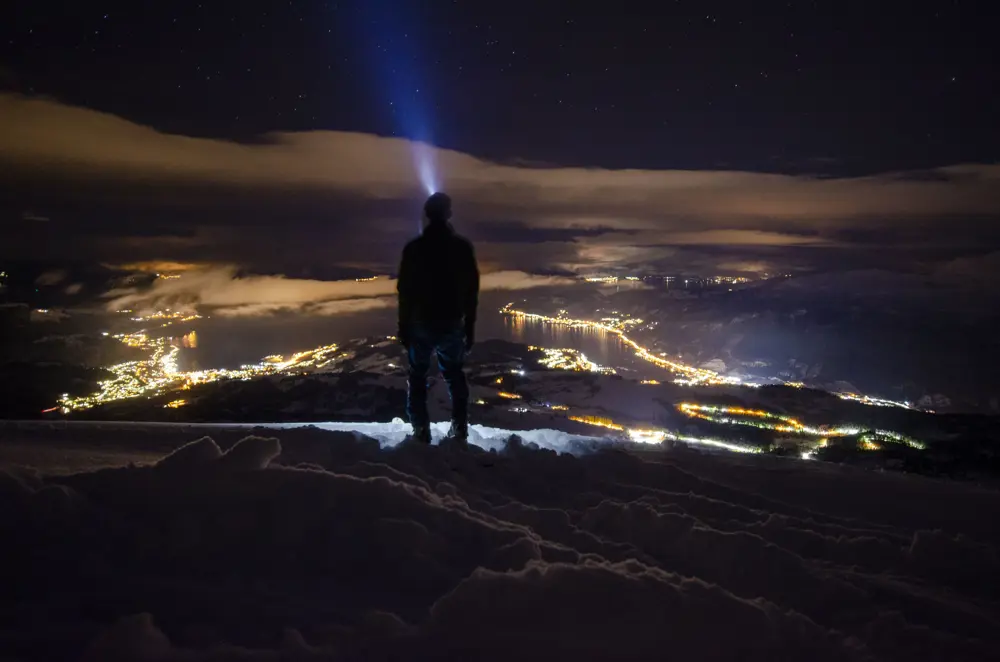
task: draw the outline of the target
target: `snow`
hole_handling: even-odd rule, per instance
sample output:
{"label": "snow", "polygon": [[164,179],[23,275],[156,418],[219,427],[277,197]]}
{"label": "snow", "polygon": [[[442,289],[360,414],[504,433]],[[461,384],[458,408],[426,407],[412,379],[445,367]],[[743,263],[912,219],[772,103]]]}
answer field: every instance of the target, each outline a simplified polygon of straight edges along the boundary
{"label": "snow", "polygon": [[[267,430],[284,431],[311,428],[332,432],[348,432],[378,441],[381,447],[390,448],[399,445],[411,434],[412,427],[400,418],[396,418],[389,422],[294,422],[272,423],[204,423],[182,424],[184,429],[211,432],[215,430]],[[517,435],[526,445],[535,444],[541,449],[579,454],[591,450],[595,445],[609,444],[610,440],[606,436],[582,435],[551,429],[514,430],[474,424],[469,426],[469,441],[486,451],[503,449],[511,435]],[[118,430],[125,431],[137,428],[159,430],[176,429],[179,424],[156,422],[133,423],[129,422],[77,422],[72,425],[75,430]],[[431,423],[432,443],[439,444],[446,436],[450,427],[449,421]],[[66,423],[38,424],[23,422],[13,424],[14,429],[19,428],[60,430],[65,428]],[[0,422],[0,431],[5,427]]]}
{"label": "snow", "polygon": [[474,440],[492,451],[398,444],[406,428],[400,423],[259,428],[208,427],[208,437],[165,425],[34,431],[36,446],[102,448],[107,455],[129,434],[136,449],[158,450],[156,464],[120,466],[62,476],[12,466],[0,439],[0,532],[7,561],[0,566],[0,658],[26,660],[144,661],[461,659],[466,660],[994,660],[1000,640],[1000,559],[997,548],[1000,495],[978,487],[766,457],[702,454],[682,448],[636,452],[551,430],[517,434],[474,426]]}
{"label": "snow", "polygon": [[[605,437],[572,434],[563,431],[550,429],[520,430],[515,431],[480,425],[469,425],[469,441],[485,450],[501,450],[511,435],[515,434],[528,444],[536,444],[539,448],[562,452],[572,452],[592,444],[608,443]],[[383,447],[390,447],[398,445],[411,433],[411,426],[398,417],[389,423],[350,423],[327,422],[308,424],[271,424],[267,427],[283,428],[300,427],[312,425],[320,429],[332,431],[353,431],[378,440]],[[450,422],[431,423],[432,443],[440,443],[446,436],[450,427]]]}

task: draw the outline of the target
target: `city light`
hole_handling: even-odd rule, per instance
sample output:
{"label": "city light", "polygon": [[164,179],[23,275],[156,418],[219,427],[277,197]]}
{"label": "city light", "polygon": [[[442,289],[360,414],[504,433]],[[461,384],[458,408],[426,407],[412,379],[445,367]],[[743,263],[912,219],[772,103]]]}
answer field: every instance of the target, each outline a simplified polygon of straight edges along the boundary
{"label": "city light", "polygon": [[569,420],[617,431],[624,432],[628,440],[637,443],[652,445],[658,445],[668,440],[693,445],[699,445],[727,451],[748,454],[759,454],[765,452],[758,447],[741,445],[719,439],[678,434],[667,430],[639,428],[627,428],[607,418],[594,416],[570,416]]}
{"label": "city light", "polygon": [[573,319],[568,317],[550,317],[515,309],[511,303],[500,310],[500,312],[518,319],[530,320],[576,328],[597,330],[617,335],[623,343],[632,348],[637,356],[658,366],[682,375],[677,382],[688,385],[737,385],[743,382],[738,378],[723,376],[713,371],[690,366],[658,356],[626,335],[624,330],[642,321],[633,322],[616,318],[608,318],[616,321],[600,322]]}
{"label": "city light", "polygon": [[867,430],[855,425],[825,426],[814,427],[806,425],[795,418],[766,411],[733,406],[721,406],[680,403],[676,408],[687,416],[721,424],[749,426],[790,434],[812,437],[820,437],[819,446],[826,446],[829,437],[842,437],[862,434],[858,441],[865,450],[876,450],[884,443],[900,443],[919,450],[925,450],[926,444],[902,434],[884,430]]}
{"label": "city light", "polygon": [[602,427],[618,431],[623,431],[625,430],[624,426],[617,424],[609,418],[588,415],[586,416],[571,416],[567,418],[572,421],[583,423],[590,425]]}
{"label": "city light", "polygon": [[[723,424],[744,425],[807,437],[812,447],[802,451],[800,457],[805,460],[815,459],[817,450],[828,446],[830,437],[841,437],[859,435],[858,444],[861,449],[870,451],[882,448],[887,443],[897,443],[921,450],[926,448],[925,444],[900,433],[884,430],[864,430],[857,426],[831,426],[811,427],[792,417],[756,409],[682,403],[676,406],[685,415]],[[567,418],[572,421],[625,433],[625,437],[630,441],[643,444],[657,445],[669,440],[741,453],[757,454],[765,452],[763,448],[735,443],[722,439],[681,434],[667,430],[654,428],[627,427],[609,418],[592,415],[574,415]]]}
{"label": "city light", "polygon": [[678,441],[692,445],[699,445],[738,453],[749,454],[762,454],[764,450],[754,446],[749,446],[737,444],[719,439],[704,437],[697,437],[689,435],[682,435],[669,432],[665,433],[665,440]]}
{"label": "city light", "polygon": [[[112,402],[144,396],[149,397],[177,390],[188,390],[194,386],[222,380],[248,380],[258,377],[277,374],[294,374],[305,370],[323,368],[338,357],[338,345],[329,345],[297,353],[286,359],[282,356],[269,356],[255,364],[245,365],[237,369],[213,369],[184,372],[177,367],[180,350],[169,337],[151,337],[145,329],[131,333],[111,336],[127,346],[148,352],[148,358],[120,363],[106,368],[114,377],[98,382],[98,391],[87,396],[75,397],[64,394],[58,402],[63,411],[83,410]],[[199,315],[167,310],[132,318],[137,322],[161,321],[160,328],[200,319]],[[184,334],[179,342],[191,343],[191,334]],[[184,405],[173,401],[166,406],[176,408]]]}
{"label": "city light", "polygon": [[874,450],[878,450],[882,447],[878,443],[870,438],[864,437],[858,439],[862,449],[871,451]]}
{"label": "city light", "polygon": [[892,400],[848,392],[836,392],[833,394],[842,399],[851,401],[870,406],[887,407],[894,407],[908,409],[914,409],[911,403]]}
{"label": "city light", "polygon": [[[116,334],[112,337],[127,346],[147,352],[146,358],[107,367],[113,377],[99,383],[98,391],[88,396],[74,397],[64,393],[55,409],[67,413],[125,399],[157,396],[172,392],[190,390],[193,386],[224,380],[245,380],[277,374],[295,374],[324,367],[344,356],[335,343],[290,355],[272,355],[237,369],[181,371],[178,364],[181,346],[197,347],[197,335],[193,330],[176,337],[153,337],[145,328],[135,332]],[[859,425],[811,426],[791,416],[742,407],[707,405],[685,402],[676,406],[686,416],[729,425],[746,425],[807,438],[814,446],[802,452],[803,459],[814,459],[816,450],[826,446],[829,438],[858,435],[859,448],[876,451],[888,444],[902,444],[919,449],[926,448],[923,443],[893,431],[863,429]],[[614,333],[641,358],[681,375],[675,383],[706,385],[739,383],[712,371],[685,365],[656,355],[627,336],[625,330],[643,322],[632,318],[609,317],[597,322],[570,319],[563,310],[556,318],[517,311],[509,304],[500,312],[520,318]],[[714,438],[685,435],[662,429],[624,426],[606,417],[574,414],[569,420],[624,433],[630,442],[654,445],[669,440],[743,453],[761,453],[762,449]],[[555,349],[530,346],[531,350],[543,352],[544,356],[539,362],[546,368],[614,375],[613,369],[592,362],[581,351],[565,348]],[[155,322],[161,328],[201,319],[199,315],[169,309],[131,318],[137,322]],[[873,406],[909,406],[901,403],[845,392],[837,396]],[[165,404],[165,408],[176,409],[189,405],[189,398],[176,398]],[[523,395],[507,391],[498,391],[499,398],[522,401]],[[569,411],[566,405],[544,404],[550,411]],[[510,410],[520,413],[531,412],[531,407],[518,405]],[[524,369],[511,369],[510,374],[525,376]],[[661,384],[657,379],[647,379],[642,384]],[[495,384],[503,384],[504,376],[495,377]],[[485,405],[485,400],[477,399],[476,404]],[[119,312],[133,316],[132,310]],[[788,383],[795,388],[800,383]]]}
{"label": "city light", "polygon": [[719,423],[754,426],[787,433],[810,434],[820,435],[825,433],[807,427],[795,418],[771,413],[766,411],[749,409],[738,407],[730,407],[679,403],[676,408],[687,416]]}
{"label": "city light", "polygon": [[[598,322],[574,319],[567,316],[565,310],[560,310],[557,318],[515,309],[512,302],[500,309],[501,313],[516,318],[575,328],[601,331],[617,335],[622,342],[633,349],[637,357],[679,375],[673,382],[678,385],[693,386],[718,385],[757,388],[759,384],[745,382],[739,378],[722,375],[711,370],[699,368],[668,359],[664,351],[657,355],[625,334],[632,327],[643,323],[643,320],[634,318],[606,317]],[[854,393],[832,393],[839,398],[871,406],[915,409],[911,403],[897,401]],[[801,382],[781,382],[786,386],[800,388],[806,386]],[[658,384],[657,380],[643,380],[643,384]]]}
{"label": "city light", "polygon": [[627,434],[630,440],[637,443],[652,444],[661,444],[667,437],[667,432],[663,430],[629,428]]}
{"label": "city light", "polygon": [[584,353],[577,350],[566,348],[554,349],[529,346],[529,350],[541,351],[545,354],[544,358],[540,359],[539,363],[548,368],[572,371],[595,372],[603,374],[616,374],[616,370],[595,363],[589,360]]}
{"label": "city light", "polygon": [[751,282],[751,279],[744,277],[722,276],[715,276],[710,278],[706,281],[717,285],[726,284],[743,284]]}

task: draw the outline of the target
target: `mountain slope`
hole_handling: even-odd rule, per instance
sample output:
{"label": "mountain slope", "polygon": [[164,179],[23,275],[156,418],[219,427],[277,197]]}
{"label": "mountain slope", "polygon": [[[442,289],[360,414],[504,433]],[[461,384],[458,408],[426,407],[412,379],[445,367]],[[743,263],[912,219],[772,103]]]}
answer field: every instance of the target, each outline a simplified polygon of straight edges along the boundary
{"label": "mountain slope", "polygon": [[613,446],[561,455],[508,440],[497,453],[403,446],[385,447],[359,433],[301,428],[248,431],[218,428],[209,437],[178,447],[197,433],[178,426],[22,430],[5,435],[0,457],[9,466],[13,442],[54,451],[122,448],[164,458],[153,464],[49,477],[23,470],[0,473],[5,502],[0,524],[9,562],[0,569],[5,586],[0,651],[25,660],[73,659],[86,650],[90,660],[133,660],[574,659],[645,659],[783,660],[987,660],[1000,642],[995,521],[1000,515],[998,493],[956,484],[762,456],[705,456],[681,449],[626,453]]}

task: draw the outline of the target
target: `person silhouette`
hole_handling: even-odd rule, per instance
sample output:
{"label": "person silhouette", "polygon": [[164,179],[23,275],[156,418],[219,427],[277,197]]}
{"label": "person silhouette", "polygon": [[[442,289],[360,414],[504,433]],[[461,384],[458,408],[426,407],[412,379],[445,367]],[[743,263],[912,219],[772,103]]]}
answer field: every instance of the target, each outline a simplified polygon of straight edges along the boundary
{"label": "person silhouette", "polygon": [[448,386],[452,405],[450,436],[461,444],[467,443],[469,390],[464,370],[465,355],[474,344],[479,287],[479,272],[472,243],[456,233],[451,223],[452,205],[450,197],[443,193],[434,193],[425,202],[422,235],[408,242],[403,251],[397,282],[398,304],[398,340],[407,349],[409,366],[406,408],[415,441],[426,444],[431,440],[427,402],[427,377],[432,353],[436,354],[441,372]]}

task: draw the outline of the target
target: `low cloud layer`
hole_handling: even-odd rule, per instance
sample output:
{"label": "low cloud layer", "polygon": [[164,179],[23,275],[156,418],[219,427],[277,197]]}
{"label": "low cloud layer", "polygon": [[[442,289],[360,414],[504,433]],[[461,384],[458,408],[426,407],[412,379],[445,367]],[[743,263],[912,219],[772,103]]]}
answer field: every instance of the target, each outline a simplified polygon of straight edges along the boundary
{"label": "low cloud layer", "polygon": [[[75,190],[96,189],[112,210],[85,221],[64,219],[87,205],[69,205],[64,215],[46,208],[31,212],[53,218],[50,223],[18,223],[3,231],[11,250],[37,250],[43,236],[54,243],[79,235],[89,252],[129,252],[136,259],[233,261],[261,259],[260,246],[278,241],[301,260],[318,260],[317,244],[323,244],[333,259],[388,266],[396,259],[400,242],[415,229],[421,191],[414,165],[414,144],[402,139],[335,131],[272,133],[250,143],[167,134],[116,116],[49,100],[0,94],[0,161],[13,181],[70,181]],[[533,242],[544,242],[553,256],[545,265],[568,270],[669,262],[680,247],[689,258],[701,247],[734,248],[717,262],[771,262],[766,249],[817,248],[828,254],[841,248],[918,249],[949,243],[975,248],[997,234],[988,220],[1000,216],[1000,165],[951,165],[927,171],[836,178],[736,171],[642,170],[504,165],[452,150],[428,148],[447,190],[455,197],[461,230],[483,245],[481,252],[499,269],[525,269],[524,256]],[[135,207],[125,212],[113,210],[124,199]],[[81,246],[67,243],[66,254]]]}
{"label": "low cloud layer", "polygon": [[[1000,209],[1000,165],[961,165],[945,167],[926,173],[892,173],[844,180],[747,172],[606,170],[598,168],[536,168],[499,165],[454,150],[434,149],[430,152],[450,190],[483,203],[506,208],[529,202],[554,211],[584,206],[607,221],[610,213],[628,211],[655,224],[657,214],[736,219],[840,219],[875,215],[896,216],[997,213]],[[374,198],[392,198],[409,195],[418,187],[413,166],[413,144],[406,140],[356,133],[329,131],[269,134],[257,145],[161,133],[116,116],[41,99],[2,95],[0,99],[0,123],[8,128],[0,134],[0,155],[21,166],[133,178],[154,178],[256,186],[333,188]]]}
{"label": "low cloud layer", "polygon": [[[109,310],[129,309],[145,312],[165,309],[199,311],[211,310],[213,314],[230,317],[266,315],[281,312],[300,312],[315,315],[335,315],[395,306],[396,280],[386,276],[364,281],[349,280],[327,281],[288,278],[280,276],[239,276],[234,268],[220,268],[190,270],[178,278],[156,280],[150,287],[117,289],[106,294]],[[537,276],[517,271],[503,271],[484,274],[481,278],[481,290],[520,290],[571,283],[565,278],[550,276]]]}

